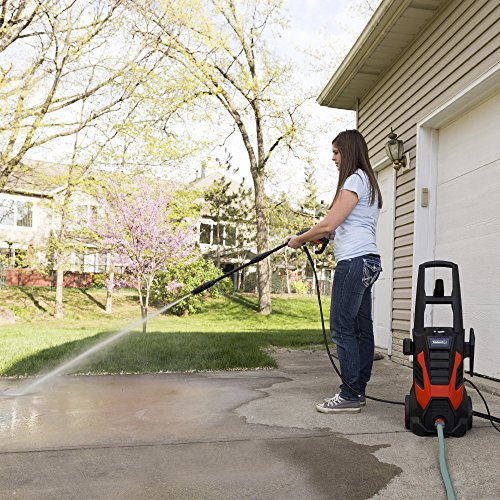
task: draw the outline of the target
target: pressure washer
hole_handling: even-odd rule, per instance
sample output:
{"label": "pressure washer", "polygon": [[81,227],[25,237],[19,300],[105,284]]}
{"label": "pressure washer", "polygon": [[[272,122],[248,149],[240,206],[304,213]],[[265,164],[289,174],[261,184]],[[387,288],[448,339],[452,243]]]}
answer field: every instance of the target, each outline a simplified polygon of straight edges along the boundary
{"label": "pressure washer", "polygon": [[[459,437],[463,436],[472,427],[473,419],[472,401],[466,390],[464,382],[464,359],[469,358],[469,371],[472,377],[474,365],[475,335],[474,330],[470,329],[469,342],[465,342],[465,331],[463,326],[462,306],[458,265],[447,261],[431,261],[420,264],[418,274],[416,293],[413,335],[413,340],[408,338],[403,340],[403,354],[414,356],[413,371],[413,383],[409,394],[405,399],[405,426],[417,435],[435,434],[437,421],[443,424],[443,433]],[[453,314],[453,327],[424,326],[424,318],[426,306],[431,304],[451,306]],[[452,273],[452,291],[450,296],[444,296],[444,283],[442,279],[436,279],[433,295],[427,296],[425,286],[425,271],[432,268],[450,268]]]}

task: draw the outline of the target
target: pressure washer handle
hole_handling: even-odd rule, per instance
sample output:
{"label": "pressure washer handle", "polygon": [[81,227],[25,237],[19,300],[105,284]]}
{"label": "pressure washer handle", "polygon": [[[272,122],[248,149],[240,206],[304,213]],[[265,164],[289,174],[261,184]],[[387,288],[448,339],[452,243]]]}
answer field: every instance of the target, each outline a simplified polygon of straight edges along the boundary
{"label": "pressure washer handle", "polygon": [[[436,304],[447,304],[451,305],[453,312],[453,328],[455,332],[459,332],[463,331],[463,320],[459,273],[457,264],[447,261],[438,260],[421,263],[419,266],[417,282],[415,306],[414,329],[417,331],[423,331],[424,327],[424,313],[427,305]],[[429,268],[450,268],[452,272],[452,292],[450,296],[446,296],[436,293],[431,296],[426,296],[425,283],[425,270]]]}
{"label": "pressure washer handle", "polygon": [[[322,254],[325,250],[330,240],[326,237],[321,238],[321,239],[313,241],[313,243],[320,244],[321,244],[321,247],[317,250],[315,250],[315,254]],[[307,228],[297,233],[297,237],[298,236],[308,231],[311,228]]]}

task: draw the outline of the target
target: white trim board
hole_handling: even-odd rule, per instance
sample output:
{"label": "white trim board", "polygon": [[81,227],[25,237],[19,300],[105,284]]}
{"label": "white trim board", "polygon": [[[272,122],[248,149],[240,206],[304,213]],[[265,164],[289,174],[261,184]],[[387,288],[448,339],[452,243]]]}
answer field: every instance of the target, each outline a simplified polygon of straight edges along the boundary
{"label": "white trim board", "polygon": [[[411,320],[413,323],[418,267],[420,263],[435,259],[436,225],[436,203],[438,164],[438,130],[447,125],[500,91],[500,63],[498,63],[474,82],[446,103],[438,108],[417,124],[416,170],[415,189],[415,203],[413,253],[413,268],[411,314]],[[427,188],[429,200],[427,207],[422,207],[422,188]],[[432,324],[431,308],[426,308],[426,324]],[[434,274],[431,268],[428,272],[428,279],[434,280]]]}

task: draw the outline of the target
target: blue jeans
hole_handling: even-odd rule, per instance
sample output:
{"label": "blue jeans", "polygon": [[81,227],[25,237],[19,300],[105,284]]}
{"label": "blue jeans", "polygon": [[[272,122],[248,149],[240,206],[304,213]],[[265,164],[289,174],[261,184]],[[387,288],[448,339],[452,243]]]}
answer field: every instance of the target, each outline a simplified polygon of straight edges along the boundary
{"label": "blue jeans", "polygon": [[335,272],[331,298],[330,327],[332,340],[336,345],[342,376],[352,389],[342,382],[340,396],[345,399],[352,400],[357,400],[358,394],[364,394],[366,386],[371,376],[374,351],[374,342],[372,312],[372,287],[381,271],[380,257],[370,254],[338,262]]}

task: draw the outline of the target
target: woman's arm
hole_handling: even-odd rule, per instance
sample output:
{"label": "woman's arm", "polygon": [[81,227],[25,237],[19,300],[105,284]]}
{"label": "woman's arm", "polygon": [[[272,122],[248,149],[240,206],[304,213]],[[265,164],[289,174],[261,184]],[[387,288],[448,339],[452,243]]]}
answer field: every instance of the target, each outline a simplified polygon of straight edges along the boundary
{"label": "woman's arm", "polygon": [[358,201],[358,197],[355,192],[343,189],[335,202],[324,218],[314,226],[306,232],[298,236],[292,236],[287,245],[292,248],[297,249],[305,243],[311,241],[315,241],[335,231],[352,211]]}

